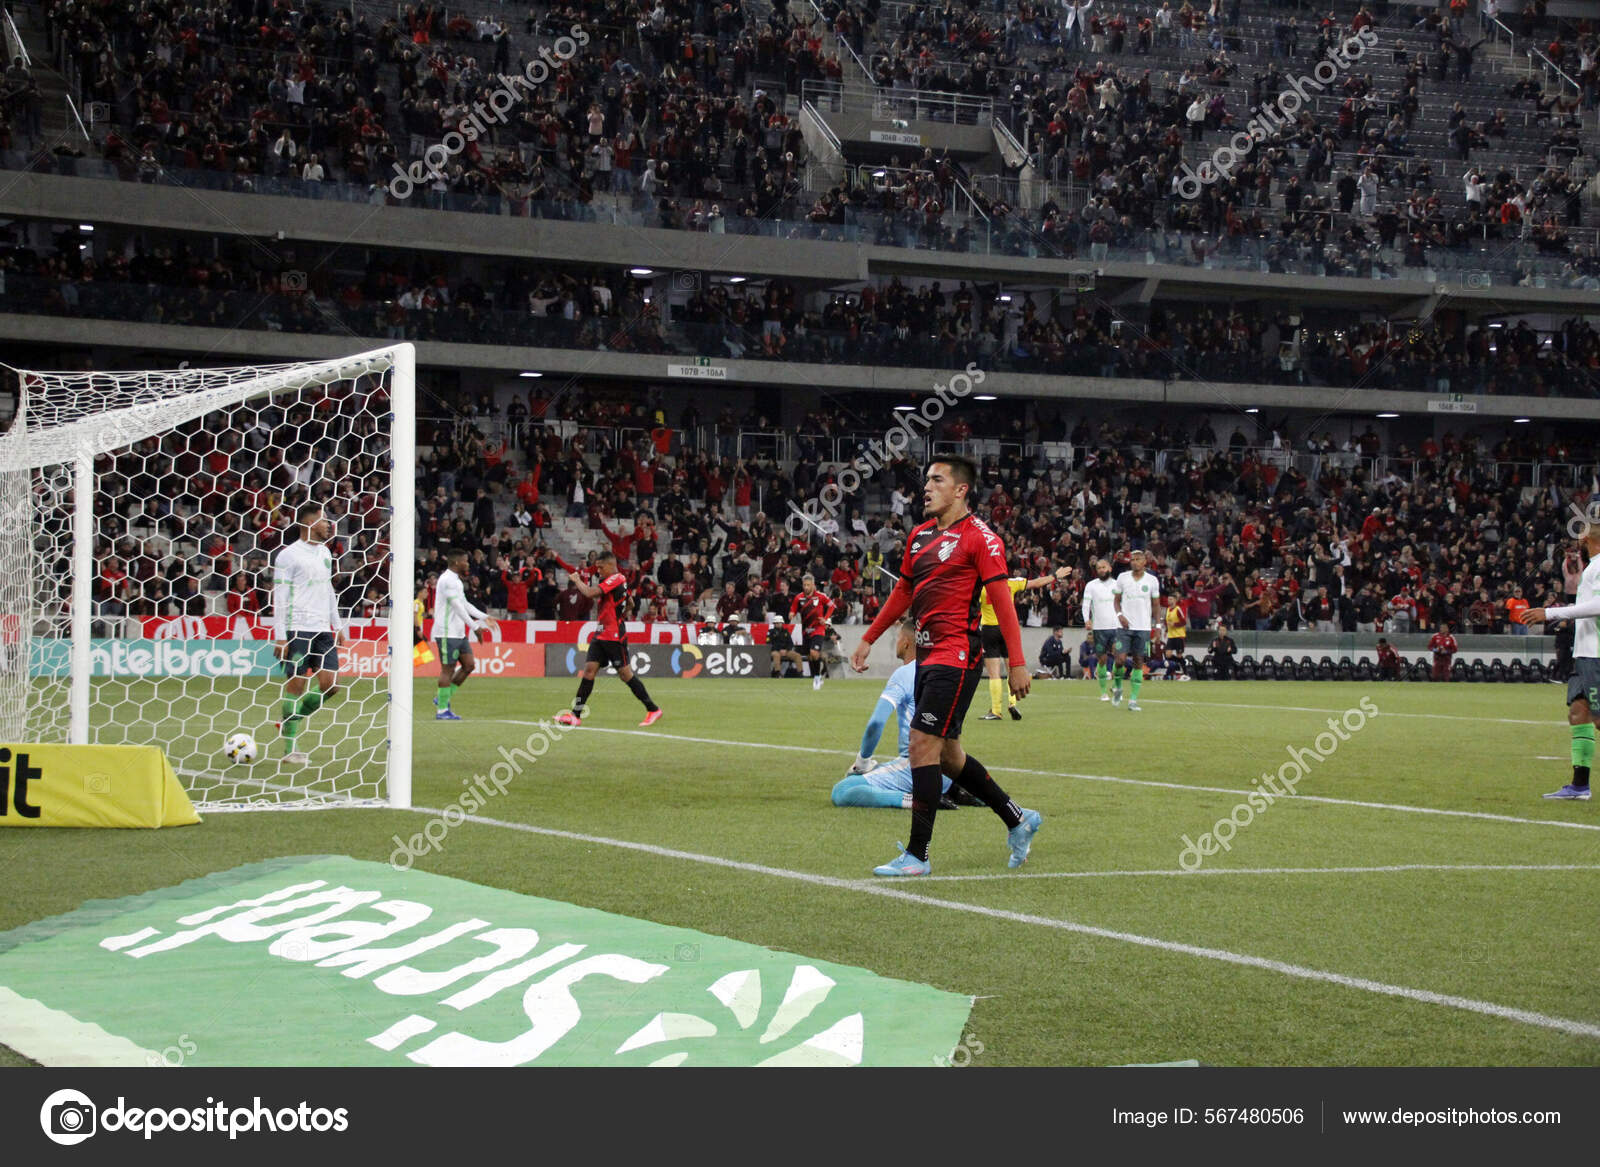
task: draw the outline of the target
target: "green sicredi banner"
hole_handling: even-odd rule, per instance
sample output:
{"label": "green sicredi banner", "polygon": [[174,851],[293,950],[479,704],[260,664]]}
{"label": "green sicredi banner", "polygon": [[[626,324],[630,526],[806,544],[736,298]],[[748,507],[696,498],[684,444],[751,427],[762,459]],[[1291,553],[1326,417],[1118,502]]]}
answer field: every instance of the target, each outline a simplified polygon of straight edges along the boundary
{"label": "green sicredi banner", "polygon": [[972,998],[755,945],[346,856],[271,859],[125,899],[91,902],[76,911],[0,933],[0,1041],[46,1065],[325,1066],[923,1066],[949,1064],[969,1015]]}

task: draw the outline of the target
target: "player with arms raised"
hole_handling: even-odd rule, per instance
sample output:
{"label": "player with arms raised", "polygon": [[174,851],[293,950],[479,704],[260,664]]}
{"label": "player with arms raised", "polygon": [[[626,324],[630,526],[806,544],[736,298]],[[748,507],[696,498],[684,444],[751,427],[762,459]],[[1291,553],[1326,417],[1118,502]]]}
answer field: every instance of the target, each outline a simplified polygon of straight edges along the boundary
{"label": "player with arms raised", "polygon": [[1600,544],[1600,528],[1588,524],[1580,543],[1588,561],[1579,579],[1574,603],[1570,605],[1525,609],[1517,618],[1525,625],[1565,619],[1574,621],[1573,666],[1567,685],[1567,699],[1571,741],[1572,780],[1557,791],[1542,796],[1548,800],[1589,800],[1591,796],[1590,775],[1596,747],[1596,732],[1600,722]]}
{"label": "player with arms raised", "polygon": [[969,499],[977,483],[976,466],[965,457],[949,456],[936,459],[928,467],[924,487],[925,521],[910,533],[898,583],[851,657],[856,672],[865,671],[872,644],[909,610],[916,622],[917,664],[914,693],[916,704],[909,749],[912,774],[912,823],[909,841],[900,855],[874,872],[884,876],[916,876],[930,873],[929,850],[941,792],[941,775],[946,775],[993,810],[1008,828],[1009,867],[1018,867],[1025,861],[1042,816],[1018,807],[960,742],[962,722],[983,675],[978,596],[986,594],[994,606],[1010,660],[1009,688],[1020,698],[1027,696],[1031,683],[1007,576],[1004,545],[990,528],[970,512]]}
{"label": "player with arms raised", "polygon": [[[344,623],[339,615],[331,552],[326,545],[334,530],[319,504],[307,502],[296,513],[302,537],[279,548],[273,559],[273,610],[276,640],[275,653],[288,674],[279,725],[287,750],[284,761],[301,766],[310,761],[309,755],[295,746],[303,721],[335,693],[338,679],[338,646],[348,643]],[[307,679],[314,674],[318,688],[308,691]]]}
{"label": "player with arms raised", "polygon": [[[985,714],[981,720],[1001,720],[1002,708],[1007,708],[1012,720],[1022,720],[1015,695],[1007,692],[1002,672],[1007,650],[999,628],[998,617],[986,593],[981,596],[980,611],[980,630],[985,670],[987,675],[990,698],[990,712]],[[1026,590],[1036,590],[1067,579],[1073,570],[1069,567],[1060,567],[1052,574],[1033,578],[1013,577],[1007,581],[1014,603],[1017,595]]]}
{"label": "player with arms raised", "polygon": [[622,680],[648,711],[640,726],[653,726],[662,716],[662,711],[651,699],[642,681],[636,676],[629,663],[624,612],[629,599],[627,579],[619,570],[615,553],[604,553],[596,562],[601,576],[599,584],[592,584],[578,575],[574,575],[575,586],[586,597],[600,600],[597,618],[602,627],[591,637],[586,664],[570,711],[558,715],[557,722],[564,725],[580,725],[598,673],[602,667],[614,667]]}
{"label": "player with arms raised", "polygon": [[476,632],[480,641],[488,639],[489,616],[467,601],[462,575],[467,570],[469,557],[464,549],[453,549],[446,556],[447,568],[436,581],[434,603],[435,637],[438,647],[440,671],[434,703],[437,707],[436,721],[458,721],[462,719],[451,709],[451,698],[476,668],[469,632]]}
{"label": "player with arms raised", "polygon": [[820,690],[828,668],[822,656],[827,642],[828,622],[836,608],[834,601],[816,588],[815,577],[808,573],[802,577],[802,591],[792,601],[790,617],[800,623],[813,678],[813,690]]}

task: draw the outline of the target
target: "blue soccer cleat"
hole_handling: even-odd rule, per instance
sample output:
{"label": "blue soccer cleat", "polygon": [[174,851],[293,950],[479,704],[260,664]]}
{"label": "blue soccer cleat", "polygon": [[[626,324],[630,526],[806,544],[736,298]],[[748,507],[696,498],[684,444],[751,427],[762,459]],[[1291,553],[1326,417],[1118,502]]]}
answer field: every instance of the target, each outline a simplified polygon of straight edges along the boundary
{"label": "blue soccer cleat", "polygon": [[446,707],[435,714],[435,721],[460,721],[462,718]]}
{"label": "blue soccer cleat", "polygon": [[1022,821],[1008,832],[1008,843],[1010,850],[1008,867],[1014,869],[1021,866],[1027,859],[1033,838],[1042,823],[1042,815],[1035,810],[1023,809],[1022,814]]}
{"label": "blue soccer cleat", "polygon": [[874,875],[890,877],[928,875],[931,871],[931,861],[918,860],[905,851],[902,844],[896,844],[901,847],[901,853],[887,864],[874,868]]}
{"label": "blue soccer cleat", "polygon": [[1588,786],[1578,787],[1571,784],[1567,784],[1557,791],[1543,795],[1544,800],[1590,800],[1591,792]]}

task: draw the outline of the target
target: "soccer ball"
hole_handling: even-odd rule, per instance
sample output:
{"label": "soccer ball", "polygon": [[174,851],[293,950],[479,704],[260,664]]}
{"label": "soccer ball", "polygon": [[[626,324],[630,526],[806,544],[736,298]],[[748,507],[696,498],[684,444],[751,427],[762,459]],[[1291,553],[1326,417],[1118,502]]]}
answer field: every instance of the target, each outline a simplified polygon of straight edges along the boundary
{"label": "soccer ball", "polygon": [[258,754],[257,742],[248,734],[241,732],[229,736],[224,745],[224,753],[231,763],[246,764],[253,762]]}

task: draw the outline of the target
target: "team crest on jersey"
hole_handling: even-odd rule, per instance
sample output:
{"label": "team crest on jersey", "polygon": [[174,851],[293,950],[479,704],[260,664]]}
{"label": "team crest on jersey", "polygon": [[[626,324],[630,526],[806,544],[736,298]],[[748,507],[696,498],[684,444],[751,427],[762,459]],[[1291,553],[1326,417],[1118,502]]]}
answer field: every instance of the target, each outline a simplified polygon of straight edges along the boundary
{"label": "team crest on jersey", "polygon": [[947,561],[957,544],[959,540],[947,540],[941,544],[939,552],[939,558],[941,562]]}

